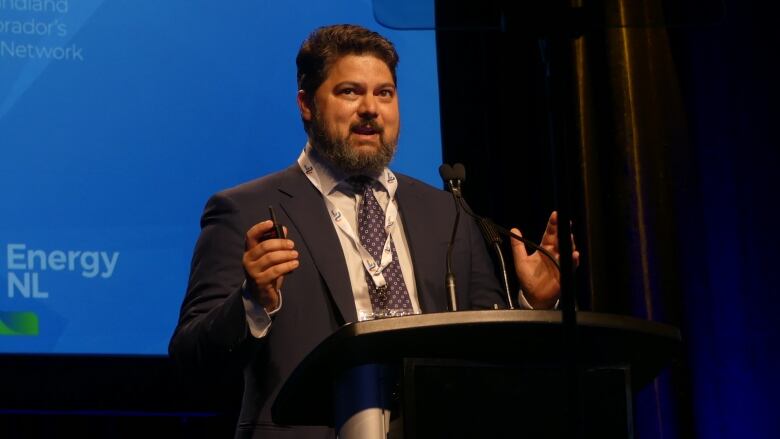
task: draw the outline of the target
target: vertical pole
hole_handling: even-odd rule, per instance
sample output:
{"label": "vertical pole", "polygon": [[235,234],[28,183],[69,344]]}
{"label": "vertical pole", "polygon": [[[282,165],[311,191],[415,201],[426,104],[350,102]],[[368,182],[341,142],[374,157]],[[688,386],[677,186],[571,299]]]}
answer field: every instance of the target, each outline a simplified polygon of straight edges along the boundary
{"label": "vertical pole", "polygon": [[571,232],[572,204],[570,196],[571,192],[572,163],[574,159],[574,132],[572,128],[571,108],[573,103],[571,67],[572,40],[569,33],[565,31],[551,30],[547,36],[540,38],[540,47],[545,70],[545,88],[547,100],[548,125],[551,159],[555,169],[554,188],[555,203],[558,214],[558,241],[560,257],[561,308],[563,324],[563,342],[567,396],[565,411],[565,417],[567,424],[567,437],[577,438],[583,437],[581,408],[579,369],[577,354],[578,347],[577,330],[576,295],[573,271]]}

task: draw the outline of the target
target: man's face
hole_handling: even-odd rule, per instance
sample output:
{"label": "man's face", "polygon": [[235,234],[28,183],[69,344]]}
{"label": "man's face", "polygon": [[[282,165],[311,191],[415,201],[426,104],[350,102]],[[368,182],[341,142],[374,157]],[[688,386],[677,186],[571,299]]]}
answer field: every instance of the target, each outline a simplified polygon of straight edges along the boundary
{"label": "man's face", "polygon": [[306,96],[300,91],[298,99],[302,117],[310,123],[310,142],[324,157],[347,173],[375,173],[387,166],[396,149],[400,123],[395,84],[388,66],[381,60],[371,55],[347,55],[335,61],[331,66],[325,80],[316,91],[313,97]]}

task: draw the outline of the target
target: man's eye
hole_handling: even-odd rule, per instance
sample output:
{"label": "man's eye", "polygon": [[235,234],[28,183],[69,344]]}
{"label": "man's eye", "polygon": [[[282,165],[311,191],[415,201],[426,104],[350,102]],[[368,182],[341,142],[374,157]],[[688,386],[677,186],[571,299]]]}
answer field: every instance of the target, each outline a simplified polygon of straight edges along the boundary
{"label": "man's eye", "polygon": [[379,92],[379,96],[386,97],[392,97],[393,95],[393,91],[391,90],[382,90]]}
{"label": "man's eye", "polygon": [[355,93],[355,89],[351,88],[341,89],[341,94],[348,95],[354,95]]}

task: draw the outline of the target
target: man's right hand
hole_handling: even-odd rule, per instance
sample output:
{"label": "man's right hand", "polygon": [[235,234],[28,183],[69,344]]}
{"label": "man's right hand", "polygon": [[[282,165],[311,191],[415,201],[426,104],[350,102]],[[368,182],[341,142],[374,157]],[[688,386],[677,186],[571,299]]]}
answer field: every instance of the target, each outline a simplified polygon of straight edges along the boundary
{"label": "man's right hand", "polygon": [[[278,308],[280,301],[280,290],[284,275],[291,272],[297,268],[299,264],[297,251],[293,250],[294,244],[293,240],[276,238],[264,240],[260,240],[262,236],[273,229],[273,222],[269,220],[258,223],[250,228],[246,235],[246,250],[243,256],[243,266],[246,274],[247,290],[258,298],[260,304],[269,312]],[[286,237],[287,231],[285,227],[284,232]]]}

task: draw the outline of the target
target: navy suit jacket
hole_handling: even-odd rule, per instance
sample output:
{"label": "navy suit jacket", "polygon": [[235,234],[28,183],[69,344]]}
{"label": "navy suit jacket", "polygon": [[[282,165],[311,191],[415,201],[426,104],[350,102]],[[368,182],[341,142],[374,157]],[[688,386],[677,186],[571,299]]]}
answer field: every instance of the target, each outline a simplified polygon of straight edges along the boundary
{"label": "navy suit jacket", "polygon": [[[295,164],[284,170],[215,194],[207,203],[201,221],[202,230],[194,251],[188,288],[181,310],[180,319],[169,346],[170,356],[182,366],[216,369],[231,364],[241,366],[244,374],[244,395],[236,437],[301,438],[333,437],[332,429],[276,426],[271,419],[271,407],[280,388],[296,366],[314,347],[343,324],[357,320],[356,308],[341,245],[320,193]],[[455,217],[454,203],[450,194],[406,176],[396,174],[398,178],[397,200],[412,261],[420,307],[425,313],[446,311],[445,279],[447,247]],[[245,276],[242,264],[246,232],[253,225],[268,218],[268,205],[275,206],[278,221],[288,227],[288,237],[295,242],[300,262],[298,269],[285,277],[282,288],[283,306],[274,317],[269,333],[262,339],[253,338],[248,330],[241,291]],[[495,303],[504,306],[501,290],[483,240],[474,221],[462,216],[453,253],[453,264],[457,282],[460,308],[491,309]]]}

